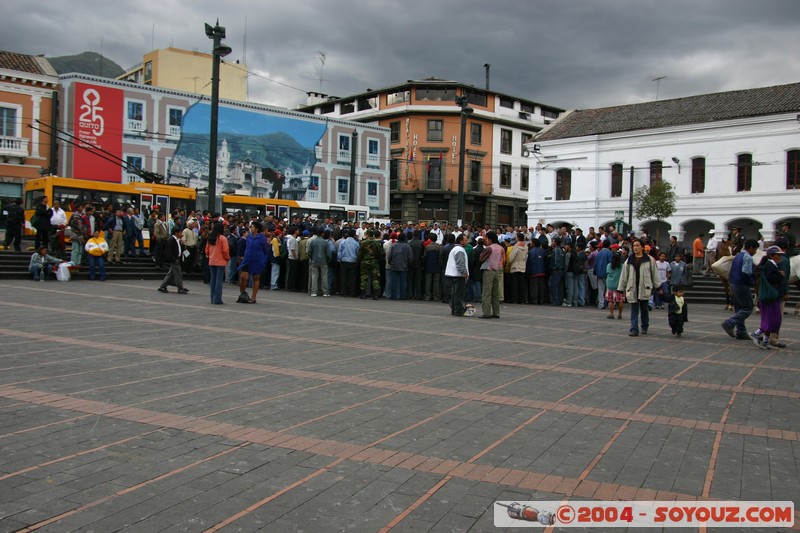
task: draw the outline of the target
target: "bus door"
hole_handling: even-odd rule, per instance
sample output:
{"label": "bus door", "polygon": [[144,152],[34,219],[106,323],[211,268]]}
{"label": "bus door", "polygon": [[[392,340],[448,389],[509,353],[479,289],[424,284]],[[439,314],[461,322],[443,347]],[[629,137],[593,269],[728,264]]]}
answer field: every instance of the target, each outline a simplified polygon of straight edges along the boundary
{"label": "bus door", "polygon": [[169,200],[169,196],[163,195],[155,195],[155,204],[159,206],[159,212],[164,214],[169,215],[169,211],[170,205]]}

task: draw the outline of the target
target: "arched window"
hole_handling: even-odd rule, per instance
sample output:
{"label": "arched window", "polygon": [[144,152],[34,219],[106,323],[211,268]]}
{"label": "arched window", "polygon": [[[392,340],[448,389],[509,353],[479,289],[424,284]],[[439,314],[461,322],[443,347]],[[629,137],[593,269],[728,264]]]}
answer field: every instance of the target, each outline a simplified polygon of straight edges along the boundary
{"label": "arched window", "polygon": [[791,150],[787,152],[787,176],[786,185],[787,189],[800,189],[800,150]]}
{"label": "arched window", "polygon": [[657,181],[661,181],[662,177],[662,162],[657,160],[650,162],[650,187]]}
{"label": "arched window", "polygon": [[692,158],[692,182],[691,193],[703,193],[705,190],[705,171],[706,163],[705,158],[702,157]]}
{"label": "arched window", "polygon": [[569,169],[563,168],[556,171],[556,200],[569,200],[571,193],[571,170]]}
{"label": "arched window", "polygon": [[622,164],[611,164],[611,197],[622,197],[622,192],[623,168]]}
{"label": "arched window", "polygon": [[744,191],[750,191],[752,187],[752,154],[741,154],[737,156],[737,191],[741,192]]}

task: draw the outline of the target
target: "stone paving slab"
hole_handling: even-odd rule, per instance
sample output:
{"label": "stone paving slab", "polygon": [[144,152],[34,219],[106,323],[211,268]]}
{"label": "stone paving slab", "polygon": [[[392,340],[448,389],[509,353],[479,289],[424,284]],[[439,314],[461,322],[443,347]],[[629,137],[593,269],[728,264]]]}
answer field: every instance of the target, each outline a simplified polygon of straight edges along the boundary
{"label": "stone paving slab", "polygon": [[45,284],[0,280],[4,314],[0,324],[0,531],[17,531],[28,526],[38,531],[493,531],[493,505],[496,500],[727,499],[800,500],[800,321],[786,315],[781,334],[787,350],[759,351],[752,343],[730,340],[718,326],[727,314],[717,306],[694,305],[683,340],[670,336],[664,312],[654,311],[649,336],[627,337],[627,320],[609,321],[600,309],[503,305],[500,321],[453,318],[444,304],[316,297],[280,291],[263,292],[256,306],[236,305],[234,288],[225,286],[226,307],[208,305],[208,287],[190,281],[188,296],[156,293],[154,283],[111,280],[102,284],[81,281]]}

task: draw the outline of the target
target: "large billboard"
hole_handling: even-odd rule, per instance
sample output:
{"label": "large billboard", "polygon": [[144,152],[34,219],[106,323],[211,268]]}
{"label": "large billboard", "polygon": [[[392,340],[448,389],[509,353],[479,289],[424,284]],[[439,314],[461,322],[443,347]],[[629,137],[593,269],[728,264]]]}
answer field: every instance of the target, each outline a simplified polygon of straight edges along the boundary
{"label": "large billboard", "polygon": [[[317,162],[316,149],[328,126],[323,121],[224,106],[220,106],[218,115],[217,178],[217,191],[226,194],[243,194],[256,197],[302,199],[311,181],[313,168]],[[190,107],[182,118],[180,140],[169,169],[168,182],[181,184],[200,189],[208,186],[210,134],[210,103],[200,102]]]}
{"label": "large billboard", "polygon": [[[73,150],[73,177],[85,179],[114,182],[120,183],[122,174],[119,162],[114,162],[114,157],[120,157],[122,153],[123,121],[123,106],[124,98],[122,90],[100,85],[90,85],[83,83],[75,83],[73,136],[80,147]],[[109,153],[114,155],[103,154],[101,150]]]}

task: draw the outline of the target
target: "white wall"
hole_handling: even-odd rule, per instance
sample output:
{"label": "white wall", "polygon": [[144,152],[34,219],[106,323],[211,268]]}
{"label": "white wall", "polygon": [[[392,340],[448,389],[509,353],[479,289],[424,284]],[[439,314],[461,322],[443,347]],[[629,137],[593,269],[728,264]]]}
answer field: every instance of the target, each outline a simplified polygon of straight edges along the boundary
{"label": "white wall", "polygon": [[[532,179],[529,201],[529,223],[561,221],[595,227],[613,219],[615,210],[624,210],[627,222],[630,169],[634,165],[634,188],[649,184],[649,161],[661,159],[663,166],[662,178],[672,184],[677,196],[676,214],[665,221],[672,226],[671,232],[682,240],[685,232],[693,233],[714,227],[718,234],[728,232],[733,221],[745,218],[755,220],[766,240],[772,240],[775,222],[800,215],[800,190],[786,190],[786,151],[800,148],[800,125],[795,114],[785,114],[617,134],[538,142],[540,152],[531,156]],[[737,192],[737,154],[750,153],[753,159],[751,192]],[[706,157],[705,193],[691,193],[691,160],[695,157]],[[555,201],[556,171],[560,168],[570,168],[572,172],[571,198],[567,201]],[[614,162],[623,164],[623,197],[611,198],[611,166]],[[645,221],[634,218],[633,227],[637,231]],[[673,156],[680,160],[680,168],[672,160]]]}

